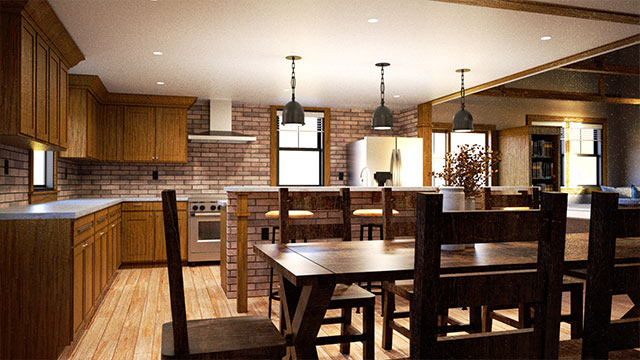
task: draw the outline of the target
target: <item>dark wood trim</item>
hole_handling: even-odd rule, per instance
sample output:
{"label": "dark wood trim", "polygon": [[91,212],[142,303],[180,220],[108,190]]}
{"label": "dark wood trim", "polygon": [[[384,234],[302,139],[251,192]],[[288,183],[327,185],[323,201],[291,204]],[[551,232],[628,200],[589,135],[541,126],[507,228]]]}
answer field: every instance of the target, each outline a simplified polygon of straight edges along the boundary
{"label": "dark wood trim", "polygon": [[433,118],[432,114],[433,104],[430,102],[417,105],[418,112],[417,127],[417,136],[423,139],[423,186],[432,186],[432,181],[431,176],[428,175],[431,173],[432,165],[432,124]]}
{"label": "dark wood trim", "polygon": [[[331,170],[331,146],[330,142],[331,136],[331,108],[313,107],[304,107],[304,111],[320,112],[324,112],[324,119],[323,128],[324,134],[323,139],[323,186],[330,186]],[[278,157],[277,154],[278,150],[277,137],[277,111],[280,111],[285,107],[281,105],[270,105],[270,182],[271,186],[277,186],[277,170],[278,172],[277,161]]]}
{"label": "dark wood trim", "polygon": [[571,64],[558,68],[558,70],[566,71],[579,72],[592,73],[610,75],[637,76],[640,76],[640,67],[636,66],[629,66],[609,64],[600,64],[593,62],[581,62],[579,63]]}
{"label": "dark wood trim", "polygon": [[[617,41],[588,50],[560,59],[525,70],[482,84],[469,88],[465,90],[466,96],[507,83],[550,70],[576,62],[610,52],[632,45],[640,43],[640,33]],[[460,91],[441,97],[428,101],[433,105],[440,104],[460,97]]]}
{"label": "dark wood trim", "polygon": [[621,104],[640,105],[640,98],[628,98],[607,96],[603,96],[599,94],[589,93],[565,92],[561,91],[543,90],[532,89],[514,88],[500,86],[473,94],[476,96],[486,96],[510,98],[545,99],[555,100],[574,101],[593,102],[611,104]]}
{"label": "dark wood trim", "polygon": [[534,1],[512,0],[434,0],[436,1],[464,5],[484,7],[535,13],[549,15],[569,17],[592,20],[604,21],[636,25],[640,24],[640,16],[635,14],[609,11],[590,8],[556,4]]}

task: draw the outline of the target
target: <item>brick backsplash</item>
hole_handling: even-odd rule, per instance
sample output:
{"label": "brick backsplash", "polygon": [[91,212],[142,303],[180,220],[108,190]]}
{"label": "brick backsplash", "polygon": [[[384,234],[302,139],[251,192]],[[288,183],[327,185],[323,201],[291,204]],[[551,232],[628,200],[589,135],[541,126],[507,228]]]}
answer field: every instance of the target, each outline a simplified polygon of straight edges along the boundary
{"label": "brick backsplash", "polygon": [[[220,143],[188,143],[188,162],[184,164],[131,164],[62,160],[58,160],[58,199],[83,197],[147,197],[158,196],[162,189],[173,188],[180,195],[222,193],[225,186],[268,186],[270,177],[269,155],[270,115],[269,106],[263,105],[233,104],[232,109],[232,121],[233,131],[256,137],[256,142],[232,144]],[[417,107],[397,112],[395,130],[383,131],[372,131],[371,124],[372,111],[353,109],[331,109],[331,185],[347,185],[347,143],[369,136],[416,136]],[[0,207],[28,204],[28,151],[7,146],[0,145],[0,165],[4,165],[4,159],[9,159],[9,175],[0,174]],[[188,111],[188,133],[195,134],[209,129],[209,103],[204,101],[198,101]],[[153,170],[158,170],[159,180],[152,180]],[[344,172],[344,180],[339,180],[338,172]]]}

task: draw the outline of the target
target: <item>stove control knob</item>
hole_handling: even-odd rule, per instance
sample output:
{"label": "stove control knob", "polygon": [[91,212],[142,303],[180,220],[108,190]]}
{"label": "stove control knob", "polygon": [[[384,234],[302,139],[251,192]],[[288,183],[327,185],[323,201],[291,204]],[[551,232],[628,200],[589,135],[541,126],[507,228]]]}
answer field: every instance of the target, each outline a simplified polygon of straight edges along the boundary
{"label": "stove control knob", "polygon": [[215,209],[216,211],[216,206],[215,205],[211,205],[210,208],[210,210],[214,211]]}
{"label": "stove control knob", "polygon": [[198,208],[198,206],[197,205],[193,205],[192,210],[196,211]]}
{"label": "stove control knob", "polygon": [[202,205],[198,208],[202,211],[205,210],[205,206],[203,205]]}

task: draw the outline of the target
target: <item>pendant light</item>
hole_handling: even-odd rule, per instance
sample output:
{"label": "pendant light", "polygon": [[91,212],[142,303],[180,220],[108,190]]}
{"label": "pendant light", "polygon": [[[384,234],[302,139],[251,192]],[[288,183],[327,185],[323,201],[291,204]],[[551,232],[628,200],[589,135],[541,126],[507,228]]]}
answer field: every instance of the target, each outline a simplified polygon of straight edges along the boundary
{"label": "pendant light", "polygon": [[391,65],[388,63],[378,63],[374,65],[381,68],[381,82],[380,86],[381,96],[381,105],[377,107],[374,111],[372,119],[372,128],[375,130],[390,130],[393,126],[393,115],[390,109],[384,105],[384,95],[385,91],[384,76],[384,67]]}
{"label": "pendant light", "polygon": [[299,103],[295,101],[295,89],[296,85],[295,68],[295,61],[301,59],[301,56],[291,55],[286,57],[287,60],[291,60],[292,62],[291,88],[292,92],[292,100],[286,104],[283,110],[282,117],[282,125],[294,124],[303,126],[305,123],[304,119],[305,117],[304,111],[302,107]]}
{"label": "pendant light", "polygon": [[465,110],[465,98],[464,77],[464,73],[470,71],[470,69],[459,69],[455,71],[461,73],[461,109],[454,115],[453,120],[453,132],[470,132],[474,130],[473,125],[473,117],[469,112]]}

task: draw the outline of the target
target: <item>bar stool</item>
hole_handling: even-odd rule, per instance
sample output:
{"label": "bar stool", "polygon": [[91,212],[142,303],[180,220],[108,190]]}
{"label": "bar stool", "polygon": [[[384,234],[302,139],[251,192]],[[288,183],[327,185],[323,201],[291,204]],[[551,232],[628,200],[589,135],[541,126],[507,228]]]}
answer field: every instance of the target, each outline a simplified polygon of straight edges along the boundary
{"label": "bar stool", "polygon": [[[274,272],[273,268],[270,269],[269,284],[268,314],[268,318],[271,318],[272,300],[280,301],[280,299],[277,291],[273,291],[273,280]],[[314,216],[314,212],[303,210],[289,210],[289,218],[294,219],[309,218]],[[265,213],[265,218],[279,218],[279,210],[273,210]],[[275,244],[276,238],[276,230],[279,229],[279,225],[272,226],[272,235],[271,240],[272,244]],[[296,243],[295,239],[292,239],[291,242]],[[302,240],[306,243],[307,239],[306,238]]]}

